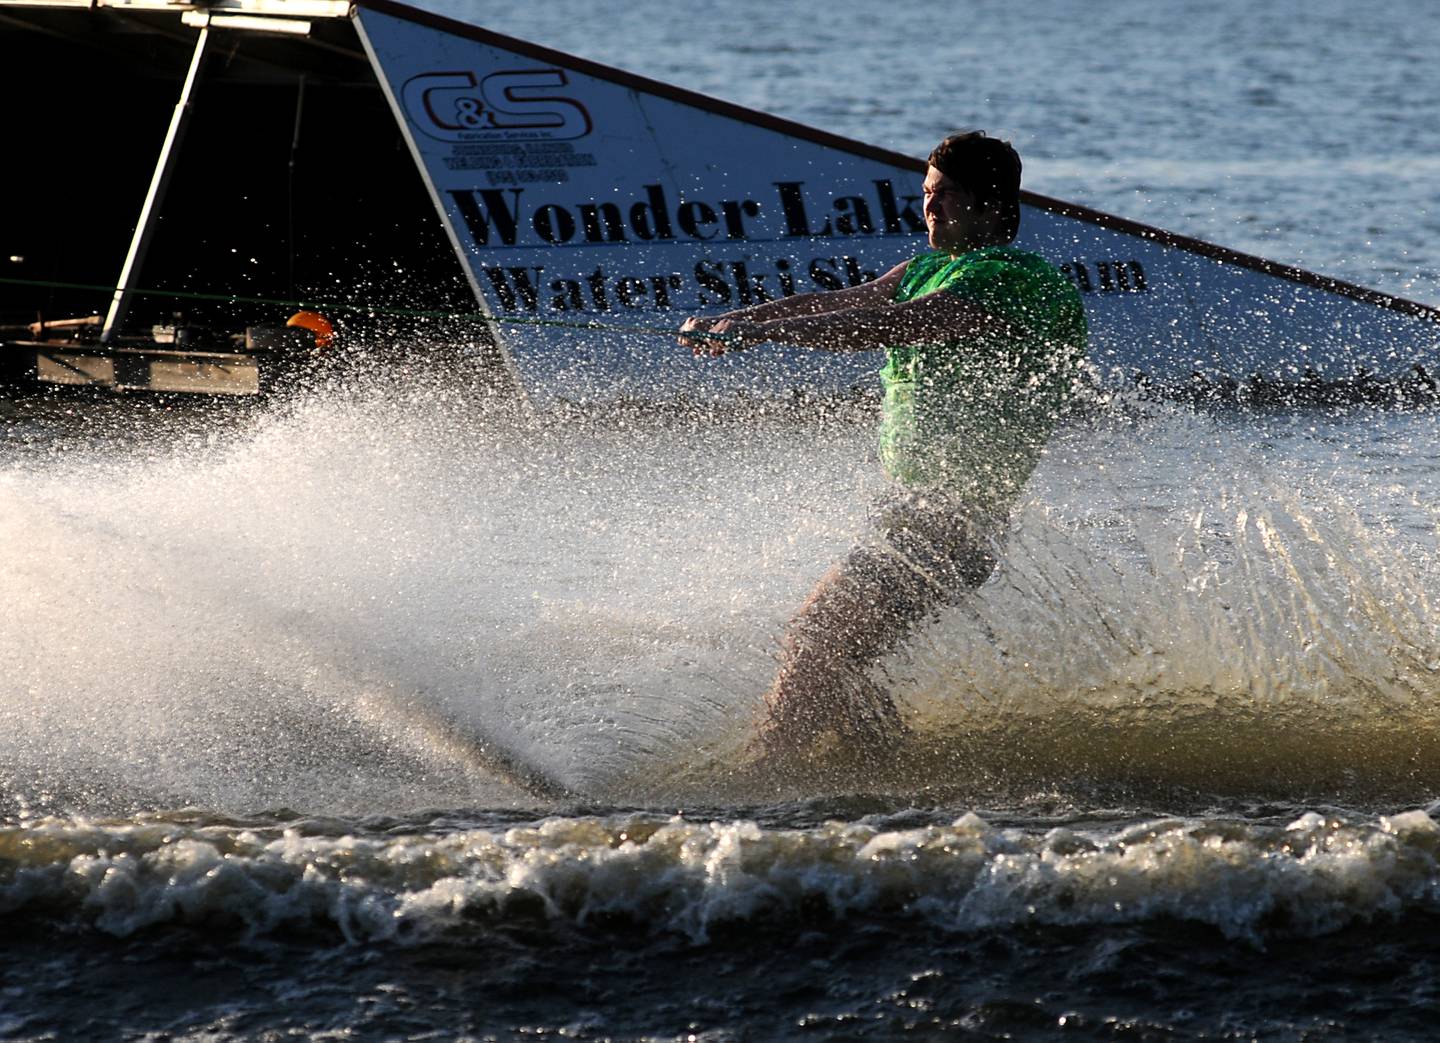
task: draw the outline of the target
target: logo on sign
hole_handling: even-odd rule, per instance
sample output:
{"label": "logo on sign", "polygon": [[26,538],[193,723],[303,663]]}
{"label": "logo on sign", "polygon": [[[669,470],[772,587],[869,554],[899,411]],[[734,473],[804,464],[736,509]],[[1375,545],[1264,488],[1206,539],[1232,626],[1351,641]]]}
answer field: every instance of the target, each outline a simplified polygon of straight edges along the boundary
{"label": "logo on sign", "polygon": [[588,135],[593,125],[589,113],[579,101],[557,94],[555,90],[569,86],[564,70],[551,68],[494,72],[479,79],[473,72],[432,72],[413,77],[404,84],[401,94],[409,120],[423,133],[435,139],[454,142],[487,140],[532,139],[566,140]]}

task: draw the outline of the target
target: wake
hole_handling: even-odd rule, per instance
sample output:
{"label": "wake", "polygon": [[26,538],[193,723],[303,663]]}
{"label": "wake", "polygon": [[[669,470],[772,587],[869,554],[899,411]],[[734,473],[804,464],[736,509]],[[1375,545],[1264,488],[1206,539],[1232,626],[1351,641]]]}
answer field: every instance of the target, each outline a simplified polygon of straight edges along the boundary
{"label": "wake", "polygon": [[[442,386],[359,387],[275,409],[228,433],[133,447],[121,431],[59,454],[13,452],[0,462],[0,780],[8,809],[94,810],[190,806],[380,812],[586,799],[646,805],[774,799],[784,787],[742,770],[783,625],[820,573],[849,547],[880,484],[869,415],[654,416],[628,409],[540,422],[492,410]],[[1433,413],[1324,417],[1210,416],[1155,406],[1096,418],[1063,431],[1032,480],[994,577],[975,595],[945,611],[879,670],[916,738],[884,771],[840,748],[818,757],[806,785],[819,792],[950,790],[980,795],[1079,781],[1291,793],[1427,789],[1440,782],[1440,635],[1429,591],[1435,589],[1434,469],[1415,468],[1413,446],[1435,444]]]}

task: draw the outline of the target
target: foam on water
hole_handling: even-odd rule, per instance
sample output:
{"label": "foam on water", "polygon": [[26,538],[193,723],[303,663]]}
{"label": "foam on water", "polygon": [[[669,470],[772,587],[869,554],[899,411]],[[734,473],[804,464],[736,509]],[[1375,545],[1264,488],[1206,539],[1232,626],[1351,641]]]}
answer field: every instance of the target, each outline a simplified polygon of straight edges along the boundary
{"label": "foam on water", "polygon": [[829,822],[812,830],[765,829],[750,821],[706,822],[638,815],[550,819],[524,826],[388,836],[328,835],[279,828],[43,821],[0,830],[0,915],[91,926],[121,937],[158,926],[188,925],[237,930],[252,937],[319,927],[354,943],[421,943],[503,927],[533,930],[556,924],[600,931],[626,925],[703,944],[718,928],[790,929],[819,919],[913,921],[931,930],[966,932],[1135,923],[1167,919],[1204,924],[1257,945],[1272,937],[1321,935],[1357,923],[1440,910],[1440,825],[1419,809],[1369,824],[1309,813],[1285,826],[1162,819],[1118,829],[1055,828],[1043,833],[993,827],[972,812],[950,823],[898,829],[866,822]]}
{"label": "foam on water", "polygon": [[[261,414],[227,434],[124,444],[117,431],[93,443],[42,434],[0,462],[0,760],[11,805],[32,810],[202,806],[226,811],[284,807],[339,812],[492,805],[518,799],[467,740],[490,737],[569,786],[602,799],[656,803],[770,796],[728,776],[758,711],[782,625],[812,583],[863,526],[865,502],[881,489],[866,415],[818,423],[795,414],[677,419],[626,411],[541,421],[500,413],[455,387],[410,385],[341,390]],[[1363,424],[1366,452],[1390,456],[1355,463],[1343,417],[1324,431],[1284,418],[1211,417],[1157,406],[1079,421],[1057,441],[1018,513],[1000,570],[979,594],[944,614],[883,668],[917,734],[892,774],[876,778],[832,757],[814,783],[823,789],[926,788],[981,794],[1082,780],[1303,794],[1425,791],[1440,779],[1440,729],[1431,710],[1440,658],[1433,605],[1434,517],[1424,509],[1433,471],[1406,472],[1415,445],[1433,444],[1433,413],[1380,414]]]}

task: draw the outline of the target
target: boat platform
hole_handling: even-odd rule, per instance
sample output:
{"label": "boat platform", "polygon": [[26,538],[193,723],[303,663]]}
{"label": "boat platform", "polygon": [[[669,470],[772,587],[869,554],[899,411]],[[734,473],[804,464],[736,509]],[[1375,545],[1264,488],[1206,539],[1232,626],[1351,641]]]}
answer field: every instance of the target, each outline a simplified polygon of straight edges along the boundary
{"label": "boat platform", "polygon": [[70,387],[119,392],[138,391],[219,396],[250,396],[277,390],[302,372],[312,371],[326,361],[311,331],[292,327],[255,327],[229,338],[184,328],[158,331],[149,338],[129,337],[106,343],[94,336],[100,317],[66,321],[38,330],[24,330],[0,340],[0,387],[49,391]]}

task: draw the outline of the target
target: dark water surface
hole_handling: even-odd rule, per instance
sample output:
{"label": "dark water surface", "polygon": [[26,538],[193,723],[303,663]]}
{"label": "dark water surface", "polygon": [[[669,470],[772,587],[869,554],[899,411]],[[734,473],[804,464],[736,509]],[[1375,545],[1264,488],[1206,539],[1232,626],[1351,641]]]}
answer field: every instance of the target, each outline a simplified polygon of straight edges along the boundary
{"label": "dark water surface", "polygon": [[[738,771],[787,615],[860,527],[879,482],[867,412],[668,418],[616,410],[533,421],[512,416],[460,382],[374,374],[281,402],[153,409],[133,401],[3,405],[0,429],[0,1037],[195,1039],[1431,1039],[1440,1011],[1440,632],[1437,597],[1438,412],[1427,406],[1252,411],[1133,401],[1095,410],[1060,432],[1016,513],[1002,566],[976,597],[935,619],[882,670],[917,739],[883,769],[831,752],[806,779],[783,783]],[[914,154],[959,124],[1013,136],[1035,189],[1430,302],[1440,301],[1436,21],[1420,3],[1371,10],[1334,3],[1020,6],[673,4],[610,11],[562,1],[484,12],[484,25]],[[585,799],[542,801],[508,782],[475,742],[495,739]]]}

